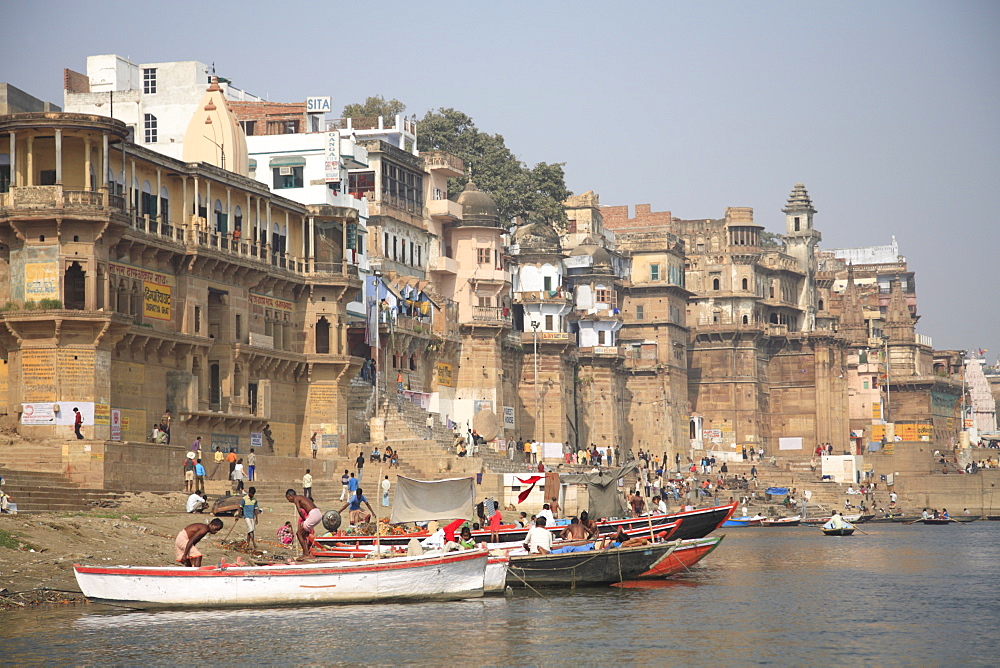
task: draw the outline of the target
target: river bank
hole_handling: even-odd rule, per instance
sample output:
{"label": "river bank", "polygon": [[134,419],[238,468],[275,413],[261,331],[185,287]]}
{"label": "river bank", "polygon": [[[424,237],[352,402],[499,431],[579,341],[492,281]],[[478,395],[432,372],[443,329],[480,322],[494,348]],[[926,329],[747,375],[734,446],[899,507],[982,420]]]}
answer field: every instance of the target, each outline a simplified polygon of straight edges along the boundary
{"label": "river bank", "polygon": [[[0,609],[18,608],[20,602],[28,605],[76,600],[69,592],[79,591],[71,568],[74,563],[158,566],[172,565],[174,558],[174,540],[178,532],[190,523],[211,520],[211,514],[189,514],[183,511],[187,495],[182,493],[155,494],[140,493],[126,495],[115,507],[53,513],[23,513],[16,515],[0,515],[0,591]],[[205,563],[217,563],[222,557],[231,562],[244,554],[242,542],[246,537],[246,527],[242,520],[223,517],[224,527],[218,534],[207,536],[197,545],[205,556]],[[283,559],[296,554],[276,541],[276,530],[291,517],[291,510],[282,508],[285,512],[269,512],[266,508],[260,517],[256,536],[259,549]]]}

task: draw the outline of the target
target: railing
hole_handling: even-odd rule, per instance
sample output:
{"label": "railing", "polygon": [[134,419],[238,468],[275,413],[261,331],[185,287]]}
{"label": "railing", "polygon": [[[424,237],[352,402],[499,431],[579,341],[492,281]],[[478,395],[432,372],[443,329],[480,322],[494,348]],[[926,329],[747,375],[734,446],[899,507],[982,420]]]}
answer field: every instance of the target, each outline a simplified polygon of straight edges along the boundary
{"label": "railing", "polygon": [[430,151],[420,153],[424,160],[425,169],[448,168],[464,174],[465,168],[464,161],[459,157],[443,151]]}
{"label": "railing", "polygon": [[510,308],[501,307],[473,306],[472,315],[473,322],[481,322],[509,324],[511,320]]}

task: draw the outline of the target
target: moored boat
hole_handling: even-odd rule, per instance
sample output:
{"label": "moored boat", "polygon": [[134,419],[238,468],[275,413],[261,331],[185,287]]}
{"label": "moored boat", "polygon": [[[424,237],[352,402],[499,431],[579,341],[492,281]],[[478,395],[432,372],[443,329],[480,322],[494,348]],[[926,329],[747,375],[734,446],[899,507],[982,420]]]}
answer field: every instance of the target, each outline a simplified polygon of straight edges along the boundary
{"label": "moored boat", "polygon": [[955,522],[962,523],[970,523],[982,518],[978,515],[958,515],[952,518]]}
{"label": "moored boat", "polygon": [[793,517],[775,518],[767,518],[761,521],[761,526],[770,527],[789,527],[798,526],[801,524],[802,520],[801,516],[791,516]]}
{"label": "moored boat", "polygon": [[129,607],[224,607],[298,605],[423,600],[455,600],[483,595],[488,553],[484,550],[470,550],[443,554],[360,561],[331,561],[260,566],[220,565],[197,568],[180,567],[100,566],[74,565],[74,571],[81,590],[88,598]]}
{"label": "moored boat", "polygon": [[722,528],[745,527],[749,526],[752,518],[748,516],[743,516],[741,517],[731,517],[723,522],[721,526]]}
{"label": "moored boat", "polygon": [[925,518],[918,521],[926,525],[947,525],[956,521],[951,518]]}
{"label": "moored boat", "polygon": [[719,536],[685,541],[671,541],[632,547],[601,549],[563,554],[509,554],[507,584],[514,587],[531,585],[536,587],[585,586],[609,585],[629,580],[662,577],[681,571],[700,560],[714,549],[723,538]]}

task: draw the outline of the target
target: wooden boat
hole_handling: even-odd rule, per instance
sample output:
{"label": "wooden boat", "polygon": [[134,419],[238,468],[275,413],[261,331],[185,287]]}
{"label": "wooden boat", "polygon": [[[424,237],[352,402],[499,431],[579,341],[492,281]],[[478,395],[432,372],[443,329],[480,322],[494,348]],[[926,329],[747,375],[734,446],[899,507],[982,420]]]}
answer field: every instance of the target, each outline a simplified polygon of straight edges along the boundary
{"label": "wooden boat", "polygon": [[958,515],[952,518],[955,522],[962,523],[970,523],[982,518],[978,515]]}
{"label": "wooden boat", "polygon": [[748,516],[741,517],[731,517],[723,522],[721,526],[723,528],[742,527],[746,527],[750,525],[752,518]]}
{"label": "wooden boat", "polygon": [[767,518],[761,521],[761,526],[768,527],[787,527],[798,526],[801,524],[802,520],[801,516],[791,516],[793,517],[775,518]]}
{"label": "wooden boat", "polygon": [[[828,516],[820,518],[805,518],[801,520],[801,523],[807,525],[823,525],[831,519],[831,516]],[[850,515],[841,515],[844,520],[853,524],[862,521],[861,518],[866,517],[860,514],[854,514]]]}
{"label": "wooden boat", "polygon": [[[342,542],[331,546],[327,543],[325,547],[312,547],[311,556],[322,558],[365,558],[377,553],[388,556],[398,556],[407,553],[407,546],[358,544],[351,542]],[[660,540],[669,540],[680,525],[679,521],[666,522],[661,520],[660,524],[652,524],[652,531],[649,525],[624,530],[627,536],[634,537],[647,538],[652,534],[656,535]],[[480,547],[491,551],[500,550],[509,551],[523,547],[523,541],[502,543],[479,543]],[[557,540],[553,542],[554,549],[566,542]]]}
{"label": "wooden boat", "polygon": [[258,566],[224,564],[197,568],[179,567],[96,566],[74,565],[76,578],[82,592],[92,600],[110,602],[128,607],[218,607],[296,605],[422,600],[455,600],[483,595],[488,554],[485,550],[469,550],[443,554],[361,561],[336,561]]}
{"label": "wooden boat", "polygon": [[920,519],[919,521],[926,525],[946,525],[950,524],[956,520],[949,518],[926,518],[924,519]]}
{"label": "wooden boat", "polygon": [[987,515],[986,519],[989,521],[1000,521],[1000,515]]}
{"label": "wooden boat", "polygon": [[[680,540],[704,537],[716,529],[730,516],[737,506],[735,502],[731,504],[694,510],[601,522],[597,525],[602,535],[616,533],[620,525],[628,532],[634,530],[648,530],[650,521],[655,526],[676,520],[682,522],[671,537]],[[375,541],[375,536],[332,535],[316,537],[315,541],[321,550],[329,550],[340,544],[355,543],[359,545],[372,545]],[[380,545],[406,546],[412,537],[421,540],[430,534],[425,530],[422,531],[379,537]],[[523,542],[527,532],[527,528],[520,528],[513,525],[503,525],[499,532],[499,542],[506,543]],[[490,540],[491,536],[489,529],[480,529],[471,533],[476,542],[485,542]],[[554,533],[562,532],[566,525],[545,527]]]}
{"label": "wooden boat", "polygon": [[852,535],[855,531],[855,527],[844,527],[840,528],[824,529],[823,530],[824,535],[829,536],[848,536]]}
{"label": "wooden boat", "polygon": [[635,579],[660,578],[683,570],[710,553],[722,539],[722,536],[684,541],[670,541],[633,547],[602,549],[564,554],[509,554],[507,585],[514,587],[530,585],[534,587],[589,586],[607,585]]}

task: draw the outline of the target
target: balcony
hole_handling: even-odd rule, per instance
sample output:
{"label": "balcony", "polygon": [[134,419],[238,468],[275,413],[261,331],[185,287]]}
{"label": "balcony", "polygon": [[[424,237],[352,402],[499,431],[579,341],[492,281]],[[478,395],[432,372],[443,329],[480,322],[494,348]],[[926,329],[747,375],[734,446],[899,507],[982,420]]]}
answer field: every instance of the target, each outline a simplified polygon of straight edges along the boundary
{"label": "balcony", "polygon": [[515,293],[514,297],[517,302],[522,304],[537,303],[565,304],[573,302],[573,297],[571,292],[560,289],[551,291],[526,291]]}
{"label": "balcony", "polygon": [[472,306],[472,324],[480,325],[505,326],[510,326],[511,322],[511,316],[510,309],[503,307]]}
{"label": "balcony", "polygon": [[428,212],[431,217],[442,222],[451,222],[461,220],[463,208],[460,204],[449,199],[434,199],[427,202]]}
{"label": "balcony", "polygon": [[458,272],[458,264],[456,260],[440,254],[429,267],[429,271],[433,273],[438,273],[456,275]]}
{"label": "balcony", "polygon": [[424,161],[424,167],[428,172],[439,171],[443,176],[452,177],[459,177],[465,175],[465,168],[464,161],[460,158],[444,151],[429,151],[420,154]]}
{"label": "balcony", "polygon": [[101,211],[111,208],[121,211],[124,207],[124,198],[101,191],[77,190],[70,190],[58,185],[50,186],[25,186],[10,188],[9,192],[2,195],[0,206],[6,209],[26,211],[31,210],[63,210],[68,209]]}

